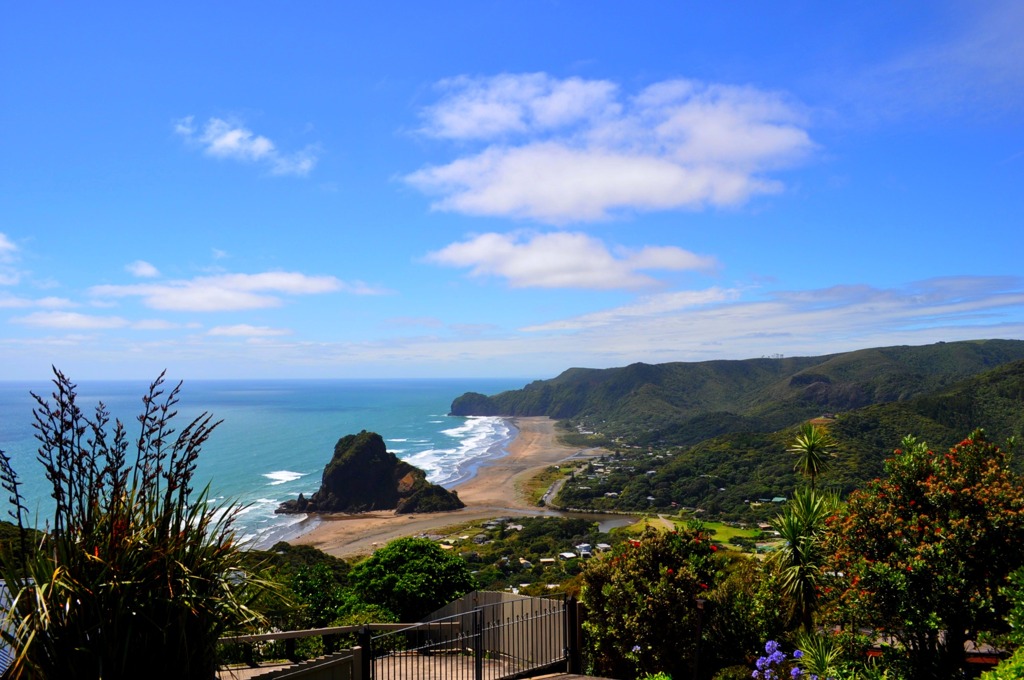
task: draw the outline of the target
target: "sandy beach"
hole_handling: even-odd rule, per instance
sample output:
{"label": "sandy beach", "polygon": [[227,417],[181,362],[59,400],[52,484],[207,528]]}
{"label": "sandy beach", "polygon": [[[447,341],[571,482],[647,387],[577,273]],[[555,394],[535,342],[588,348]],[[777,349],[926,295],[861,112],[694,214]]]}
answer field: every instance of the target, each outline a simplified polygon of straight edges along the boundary
{"label": "sandy beach", "polygon": [[446,528],[472,521],[528,511],[537,512],[537,507],[520,496],[517,486],[540,469],[576,456],[597,454],[589,449],[585,455],[580,449],[563,445],[556,441],[554,421],[545,417],[511,418],[518,431],[517,437],[509,444],[508,455],[481,463],[475,475],[454,487],[467,508],[454,512],[433,514],[399,515],[389,512],[321,515],[311,521],[312,529],[288,542],[312,545],[332,555],[346,557],[369,554],[377,547],[398,537],[444,533]]}

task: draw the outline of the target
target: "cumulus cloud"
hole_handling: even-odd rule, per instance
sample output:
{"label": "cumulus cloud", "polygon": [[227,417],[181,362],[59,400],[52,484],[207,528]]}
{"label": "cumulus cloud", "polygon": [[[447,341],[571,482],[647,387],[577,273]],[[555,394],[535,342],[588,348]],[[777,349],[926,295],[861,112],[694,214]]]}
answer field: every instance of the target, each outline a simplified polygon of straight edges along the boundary
{"label": "cumulus cloud", "polygon": [[469,268],[472,276],[493,276],[503,278],[513,287],[610,289],[647,287],[656,284],[655,280],[640,271],[647,270],[709,270],[715,266],[715,260],[673,246],[647,247],[635,250],[619,248],[613,252],[600,240],[582,233],[553,232],[544,234],[509,234],[487,233],[462,242],[452,244],[427,256],[427,260],[438,264]]}
{"label": "cumulus cloud", "polygon": [[616,114],[620,107],[614,99],[618,86],[609,81],[574,78],[559,80],[542,73],[528,74],[504,74],[489,78],[458,77],[441,81],[437,86],[443,93],[442,101],[422,112],[425,124],[421,131],[432,136],[456,139],[486,139],[511,133],[522,133],[557,128],[591,118],[602,113]]}
{"label": "cumulus cloud", "polygon": [[631,96],[624,96],[616,85],[607,81],[553,78],[545,74],[505,75],[488,78],[459,78],[441,82],[442,100],[424,111],[423,134],[484,144],[447,164],[427,166],[404,177],[414,187],[437,196],[433,208],[470,214],[526,218],[553,224],[606,219],[619,212],[688,209],[739,205],[757,195],[779,193],[785,186],[769,173],[798,163],[814,150],[801,108],[779,94],[755,88],[677,80],[656,83]]}
{"label": "cumulus cloud", "polygon": [[288,335],[292,332],[286,329],[277,329],[265,326],[256,326],[245,324],[236,324],[238,325],[219,326],[212,328],[208,331],[208,335],[215,336],[242,337],[270,337]]}
{"label": "cumulus cloud", "polygon": [[114,316],[99,316],[70,312],[51,311],[53,312],[35,312],[26,316],[11,319],[11,322],[30,326],[66,330],[93,330],[122,328],[128,326],[129,322],[122,318]]}
{"label": "cumulus cloud", "polygon": [[97,299],[138,297],[149,308],[170,311],[217,312],[277,307],[282,304],[281,295],[296,296],[345,291],[360,294],[368,294],[374,290],[362,284],[347,284],[332,276],[311,276],[294,272],[267,272],[256,274],[225,274],[149,284],[111,285],[94,286],[89,293]]}
{"label": "cumulus cloud", "polygon": [[282,153],[270,139],[265,136],[256,134],[241,124],[227,121],[213,116],[201,127],[197,126],[192,115],[175,121],[174,129],[176,133],[192,145],[201,148],[205,154],[216,158],[262,164],[271,174],[305,176],[312,171],[318,160],[319,150],[314,144],[294,153]]}
{"label": "cumulus cloud", "polygon": [[160,272],[155,266],[148,262],[141,260],[137,260],[125,266],[125,270],[132,274],[134,276],[141,278],[154,278],[159,276]]}

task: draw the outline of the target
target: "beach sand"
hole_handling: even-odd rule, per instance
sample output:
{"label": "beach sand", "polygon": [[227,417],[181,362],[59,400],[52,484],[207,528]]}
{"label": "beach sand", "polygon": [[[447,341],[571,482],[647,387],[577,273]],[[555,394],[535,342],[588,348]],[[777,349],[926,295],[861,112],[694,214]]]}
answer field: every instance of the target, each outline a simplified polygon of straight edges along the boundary
{"label": "beach sand", "polygon": [[447,529],[464,523],[524,512],[537,512],[539,508],[520,495],[517,486],[545,467],[577,456],[598,455],[604,451],[564,446],[556,441],[555,422],[547,417],[511,418],[518,431],[517,437],[509,444],[508,455],[481,463],[473,477],[454,487],[466,507],[454,512],[408,515],[397,515],[393,512],[320,515],[309,522],[313,528],[288,542],[315,546],[326,553],[345,558],[369,554],[377,547],[397,538],[425,534],[444,534]]}

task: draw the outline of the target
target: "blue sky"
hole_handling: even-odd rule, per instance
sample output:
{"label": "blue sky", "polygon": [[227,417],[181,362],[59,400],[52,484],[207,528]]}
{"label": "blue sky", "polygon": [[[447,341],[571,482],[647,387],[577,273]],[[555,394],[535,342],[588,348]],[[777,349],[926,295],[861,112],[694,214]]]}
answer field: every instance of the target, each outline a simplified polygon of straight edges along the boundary
{"label": "blue sky", "polygon": [[480,1],[421,3],[15,3],[3,8],[0,24],[0,368],[3,379],[43,379],[54,364],[76,379],[151,377],[165,367],[173,377],[552,377],[568,367],[821,354],[875,346],[984,338],[1024,338],[1024,4],[1018,2],[654,3]]}

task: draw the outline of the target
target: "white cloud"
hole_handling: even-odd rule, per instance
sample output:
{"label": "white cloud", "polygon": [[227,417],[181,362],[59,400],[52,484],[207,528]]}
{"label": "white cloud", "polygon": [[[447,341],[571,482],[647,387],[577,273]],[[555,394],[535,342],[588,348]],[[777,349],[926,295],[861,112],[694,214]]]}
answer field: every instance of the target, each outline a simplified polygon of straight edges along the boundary
{"label": "white cloud", "polygon": [[752,88],[678,80],[655,83],[632,97],[623,97],[615,85],[606,81],[557,80],[543,74],[497,76],[489,79],[460,78],[442,82],[445,98],[425,111],[424,133],[445,138],[482,141],[488,145],[445,164],[428,166],[406,176],[406,181],[421,190],[438,196],[432,207],[469,214],[526,218],[554,224],[605,219],[623,211],[648,211],[740,205],[754,196],[781,192],[784,184],[767,173],[796,164],[814,150],[801,110],[779,94]]}
{"label": "white cloud", "polygon": [[135,330],[154,331],[173,330],[181,328],[181,324],[159,319],[148,319],[135,322],[131,324],[131,328]]}
{"label": "white cloud", "polygon": [[125,266],[125,270],[132,274],[134,276],[141,278],[154,278],[159,276],[160,272],[155,266],[148,262],[141,260],[137,260]]}
{"label": "white cloud", "polygon": [[114,298],[139,297],[147,307],[160,310],[206,312],[230,311],[276,307],[282,304],[281,295],[307,295],[344,291],[360,294],[369,294],[375,291],[364,284],[347,284],[332,276],[310,276],[293,272],[267,272],[256,274],[226,274],[152,284],[110,285],[94,286],[89,293],[97,298]]}
{"label": "white cloud", "polygon": [[490,78],[458,77],[441,81],[438,86],[447,96],[438,104],[428,108],[422,113],[426,123],[421,131],[432,136],[457,139],[485,139],[512,133],[523,133],[560,127],[599,115],[615,113],[620,106],[613,100],[618,86],[608,81],[588,81],[577,78],[559,80],[542,73],[527,74],[504,74]]}
{"label": "white cloud", "polygon": [[760,299],[742,299],[738,290],[721,291],[717,289],[655,296],[632,305],[534,326],[523,330],[535,334],[550,346],[557,346],[564,339],[595,353],[605,351],[617,357],[648,357],[644,361],[697,360],[703,356],[741,358],[783,353],[811,355],[874,346],[975,337],[1016,337],[1021,332],[1020,311],[1024,304],[1022,280],[1005,277],[959,277],[918,282],[899,289],[880,289],[865,285],[848,285],[816,290],[772,293]]}
{"label": "white cloud", "polygon": [[715,259],[699,256],[677,247],[647,247],[637,250],[619,249],[614,254],[600,240],[582,233],[553,232],[545,234],[522,235],[487,233],[463,242],[452,244],[427,256],[428,261],[444,265],[469,268],[473,276],[496,276],[506,279],[511,287],[572,288],[602,289],[637,288],[654,285],[657,281],[639,271],[652,269],[681,271],[686,270],[708,270],[715,266]]}
{"label": "white cloud", "polygon": [[200,128],[196,127],[193,115],[175,122],[174,131],[188,142],[201,148],[205,154],[217,158],[260,164],[267,168],[271,174],[305,176],[309,174],[318,162],[319,149],[314,144],[299,151],[287,154],[280,152],[269,138],[254,133],[243,125],[212,117]]}
{"label": "white cloud", "polygon": [[0,294],[0,308],[23,308],[40,307],[46,309],[57,309],[77,306],[73,302],[64,298],[60,298],[51,296],[37,299],[32,299],[20,297],[8,294]]}
{"label": "white cloud", "polygon": [[254,326],[246,324],[236,324],[238,325],[218,326],[210,329],[207,335],[216,336],[243,337],[268,337],[288,335],[292,332],[286,329],[277,329],[265,326]]}
{"label": "white cloud", "polygon": [[18,249],[16,245],[9,239],[5,233],[0,232],[0,262],[9,262]]}
{"label": "white cloud", "polygon": [[741,291],[737,289],[723,289],[714,287],[709,289],[690,291],[678,291],[645,297],[632,304],[598,312],[523,328],[523,332],[570,331],[591,328],[606,327],[639,319],[653,320],[657,318],[679,313],[701,307],[735,301],[740,297]]}
{"label": "white cloud", "polygon": [[123,318],[88,315],[74,312],[54,312],[35,312],[26,316],[10,319],[13,323],[46,328],[70,330],[92,330],[124,328],[130,323]]}

